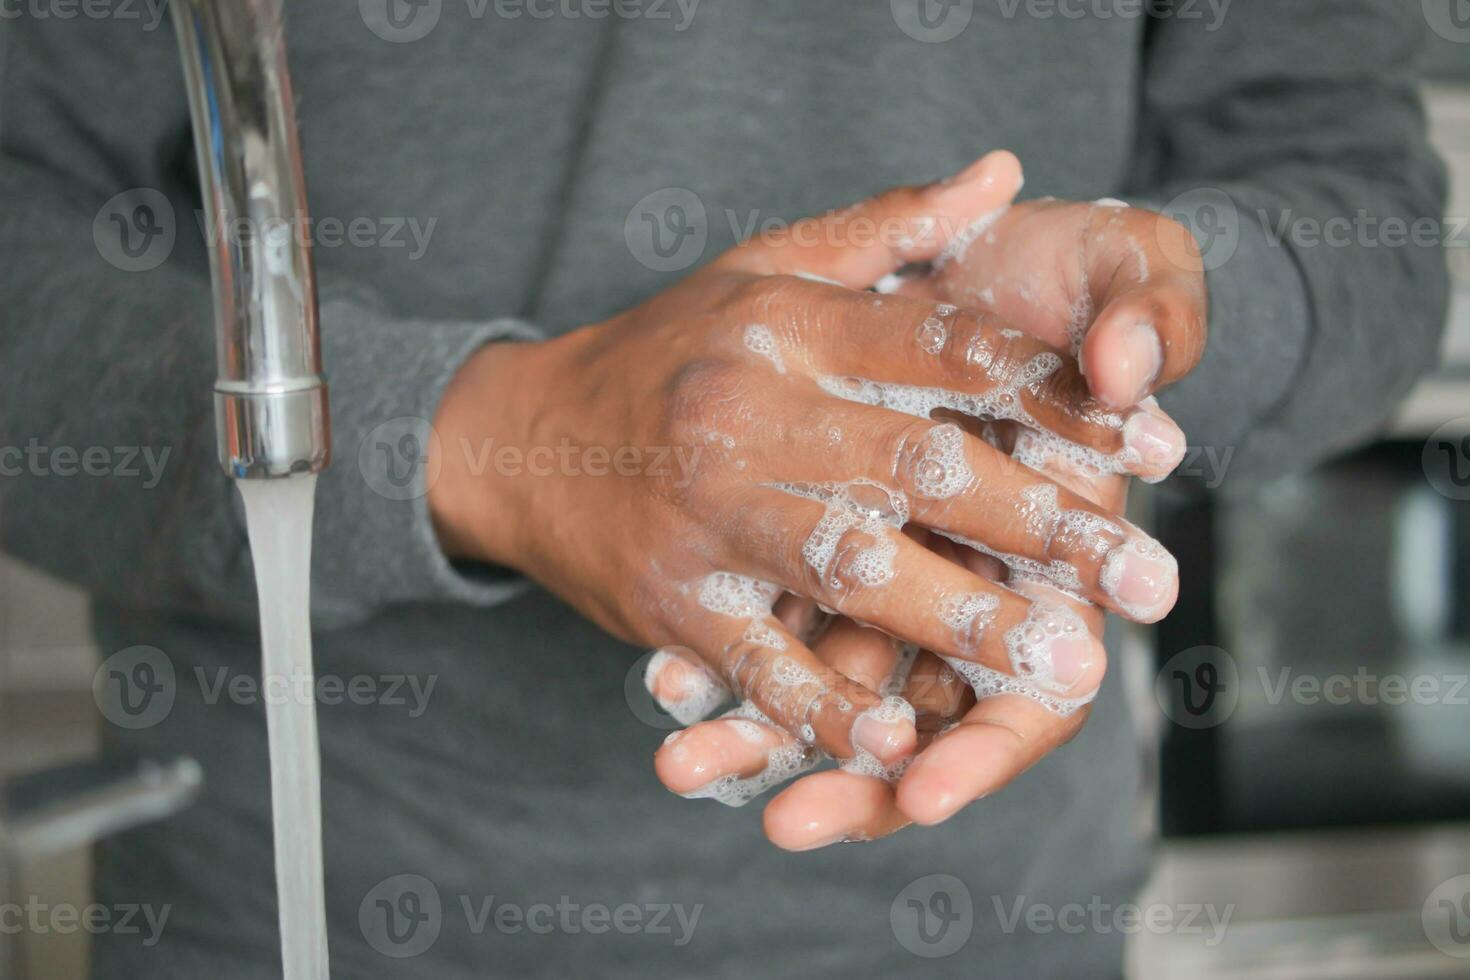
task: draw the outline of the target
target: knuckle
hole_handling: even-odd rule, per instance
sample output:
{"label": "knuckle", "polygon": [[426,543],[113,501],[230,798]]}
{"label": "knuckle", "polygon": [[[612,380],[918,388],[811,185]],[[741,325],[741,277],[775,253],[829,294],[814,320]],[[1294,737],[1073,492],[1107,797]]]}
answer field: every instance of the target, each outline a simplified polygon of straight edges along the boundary
{"label": "knuckle", "polygon": [[892,438],[894,447],[892,458],[894,473],[900,487],[912,497],[929,500],[944,500],[957,496],[970,488],[974,480],[974,473],[969,460],[967,436],[956,423],[915,419],[903,423]]}
{"label": "knuckle", "polygon": [[1127,537],[1126,532],[1116,523],[1102,516],[1086,510],[1068,510],[1062,512],[1047,543],[1047,556],[1055,561],[1063,561],[1074,566],[1080,565],[1086,568],[1092,578],[1111,552],[1123,544]]}
{"label": "knuckle", "polygon": [[[1090,416],[1107,414],[1100,404],[1093,397],[1086,380],[1077,369],[1075,361],[1066,361],[1061,368],[1036,382],[1031,389],[1037,400],[1043,403],[1071,409],[1078,417],[1085,418]],[[1117,420],[1121,426],[1121,417]]]}
{"label": "knuckle", "polygon": [[956,352],[957,367],[966,375],[972,375],[974,369],[979,368],[989,382],[998,387],[1012,386],[1019,376],[1023,367],[1035,352],[1035,344],[1027,341],[1023,334],[1005,325],[1005,321],[990,315],[982,315],[972,320],[961,347]]}
{"label": "knuckle", "polygon": [[893,544],[883,529],[861,525],[846,528],[836,534],[831,557],[825,564],[823,575],[827,592],[835,598],[844,599],[859,595],[865,591],[885,584],[893,578],[891,559]]}
{"label": "knuckle", "polygon": [[768,276],[746,282],[736,289],[733,298],[738,320],[753,320],[766,323],[784,323],[790,320],[794,311],[800,310],[810,298],[812,283],[797,276],[781,274]]}
{"label": "knuckle", "polygon": [[737,364],[723,357],[703,357],[686,362],[670,375],[664,392],[676,444],[687,440],[709,417],[713,406],[740,396],[744,386],[744,373]]}

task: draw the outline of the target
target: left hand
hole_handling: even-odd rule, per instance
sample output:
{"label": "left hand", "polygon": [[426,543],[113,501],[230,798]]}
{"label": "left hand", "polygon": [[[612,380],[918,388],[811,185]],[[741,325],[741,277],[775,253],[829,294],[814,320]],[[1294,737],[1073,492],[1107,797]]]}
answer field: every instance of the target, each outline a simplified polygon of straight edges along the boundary
{"label": "left hand", "polygon": [[1191,231],[1164,215],[1111,202],[1089,203],[1043,200],[1016,205],[1003,213],[988,227],[951,244],[931,274],[908,280],[899,292],[938,298],[959,306],[1000,315],[1007,323],[1057,348],[1076,353],[1093,395],[1111,410],[1125,409],[1184,377],[1197,365],[1206,345],[1208,304],[1203,262]]}

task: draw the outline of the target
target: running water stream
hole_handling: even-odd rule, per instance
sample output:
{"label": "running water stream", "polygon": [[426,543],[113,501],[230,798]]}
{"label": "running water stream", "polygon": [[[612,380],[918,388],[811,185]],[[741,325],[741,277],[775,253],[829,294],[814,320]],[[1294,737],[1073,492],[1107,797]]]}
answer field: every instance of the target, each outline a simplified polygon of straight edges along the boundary
{"label": "running water stream", "polygon": [[265,698],[268,729],[275,861],[284,980],[327,980],[329,973],[325,918],[320,793],[320,759],[316,724],[309,610],[311,541],[316,475],[302,474],[283,479],[236,480],[244,505],[258,591],[262,644],[262,690],[273,694]]}

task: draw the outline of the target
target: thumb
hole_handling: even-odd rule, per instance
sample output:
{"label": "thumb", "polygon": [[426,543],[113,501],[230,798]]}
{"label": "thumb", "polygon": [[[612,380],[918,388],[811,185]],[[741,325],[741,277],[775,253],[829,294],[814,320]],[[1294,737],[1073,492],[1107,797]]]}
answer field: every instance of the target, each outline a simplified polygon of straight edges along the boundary
{"label": "thumb", "polygon": [[1024,182],[1020,162],[1009,150],[990,153],[953,177],[923,186],[893,188],[854,206],[763,233],[725,253],[715,264],[726,269],[764,275],[786,274],[820,278],[862,290],[907,264],[935,259],[953,243],[972,239],[1007,209]]}

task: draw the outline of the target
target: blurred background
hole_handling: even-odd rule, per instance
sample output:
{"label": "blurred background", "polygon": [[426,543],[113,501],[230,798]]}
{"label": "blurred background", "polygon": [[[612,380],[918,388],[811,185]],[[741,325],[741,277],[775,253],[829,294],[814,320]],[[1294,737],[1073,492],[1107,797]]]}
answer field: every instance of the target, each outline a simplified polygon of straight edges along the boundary
{"label": "blurred background", "polygon": [[[1235,499],[1188,495],[1169,484],[1136,501],[1139,515],[1180,558],[1187,585],[1177,611],[1159,628],[1127,635],[1123,663],[1152,787],[1138,809],[1140,828],[1164,834],[1149,901],[1233,908],[1225,939],[1213,947],[1143,929],[1130,948],[1130,977],[1470,978],[1470,229],[1470,50],[1441,40],[1426,68],[1425,90],[1436,141],[1452,172],[1451,222],[1456,298],[1439,371],[1414,391],[1381,441],[1320,469]],[[91,887],[88,849],[22,832],[36,816],[68,816],[70,830],[85,837],[97,816],[121,823],[166,812],[186,796],[187,774],[119,765],[80,769],[97,755],[100,727],[91,681],[101,657],[91,643],[86,596],[0,556],[0,903],[34,900],[86,908]],[[0,920],[0,977],[71,978],[87,974],[85,932],[35,934]],[[1187,459],[1208,479],[1228,458]],[[88,813],[67,807],[81,791]]]}

